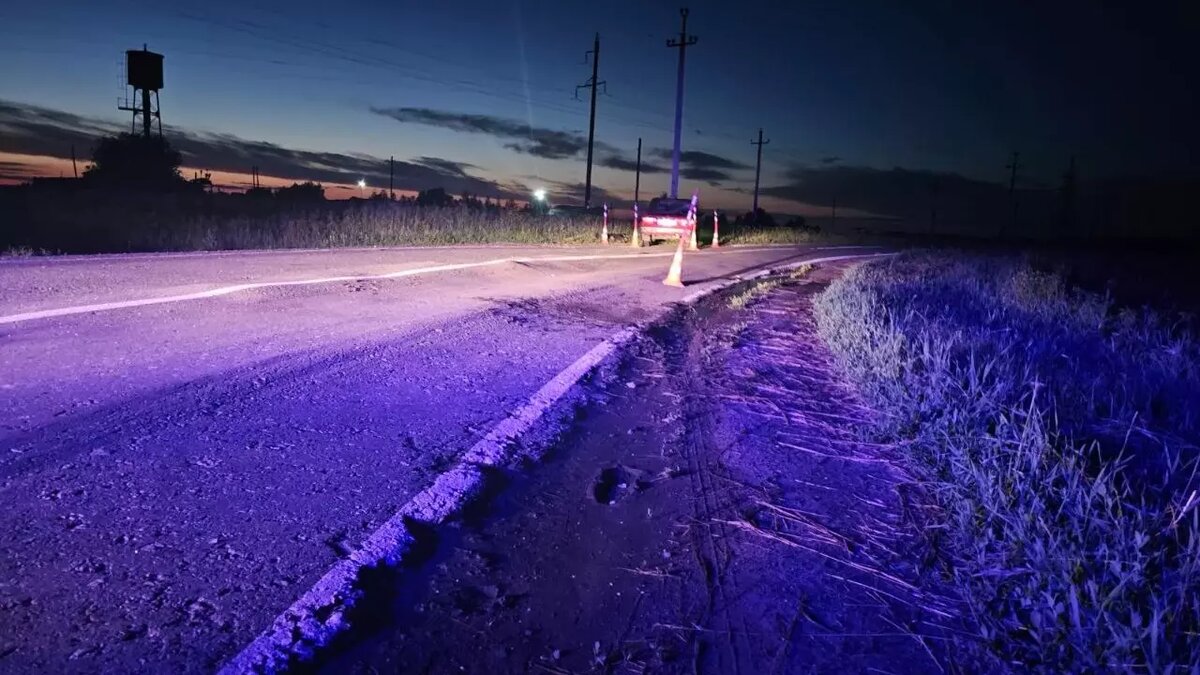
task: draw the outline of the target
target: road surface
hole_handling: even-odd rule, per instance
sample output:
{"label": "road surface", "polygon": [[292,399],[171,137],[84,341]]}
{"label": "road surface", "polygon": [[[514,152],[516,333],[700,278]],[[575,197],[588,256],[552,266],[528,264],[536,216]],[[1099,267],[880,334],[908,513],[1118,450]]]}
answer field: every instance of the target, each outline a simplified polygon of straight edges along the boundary
{"label": "road surface", "polygon": [[732,248],[686,255],[683,290],[661,285],[670,249],[465,247],[459,248],[179,254],[0,260],[0,547],[0,672],[131,671],[209,672],[233,656],[339,560],[547,381],[617,329],[646,320],[702,285],[757,268],[850,251],[813,248]]}

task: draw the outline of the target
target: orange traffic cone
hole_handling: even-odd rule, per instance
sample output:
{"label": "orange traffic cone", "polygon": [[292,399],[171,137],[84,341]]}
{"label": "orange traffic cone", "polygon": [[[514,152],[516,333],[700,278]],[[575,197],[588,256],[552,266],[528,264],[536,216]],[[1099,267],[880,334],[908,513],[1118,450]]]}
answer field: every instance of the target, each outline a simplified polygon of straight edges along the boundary
{"label": "orange traffic cone", "polygon": [[712,248],[719,248],[719,216],[718,212],[714,209],[713,215],[714,223]]}
{"label": "orange traffic cone", "polygon": [[681,279],[684,244],[684,238],[681,234],[667,277],[663,281],[664,285],[679,287],[683,287],[684,285]]}
{"label": "orange traffic cone", "polygon": [[601,236],[602,243],[606,245],[609,243],[608,222],[608,204],[603,204],[603,222]]}
{"label": "orange traffic cone", "polygon": [[697,229],[694,219],[691,225],[691,230],[689,240],[689,245],[688,249],[692,251],[697,251],[699,250],[697,234]]}

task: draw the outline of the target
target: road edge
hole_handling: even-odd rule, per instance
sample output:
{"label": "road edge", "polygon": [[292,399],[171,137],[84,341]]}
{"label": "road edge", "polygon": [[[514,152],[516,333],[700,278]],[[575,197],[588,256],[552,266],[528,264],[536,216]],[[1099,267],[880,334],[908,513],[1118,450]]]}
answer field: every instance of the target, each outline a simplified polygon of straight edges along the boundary
{"label": "road edge", "polygon": [[401,563],[416,541],[407,523],[438,527],[456,515],[484,489],[484,470],[506,463],[517,455],[518,441],[536,425],[556,403],[611,356],[670,313],[678,305],[689,306],[726,288],[805,265],[891,256],[892,252],[829,256],[764,267],[759,270],[699,285],[696,290],[655,314],[651,319],[621,330],[599,343],[540,388],[524,403],[463,454],[457,463],[404,505],[347,557],[339,561],[273,622],[270,626],[221,667],[218,675],[236,675],[279,672],[295,659],[307,659],[349,625],[346,615],[362,595],[356,587],[365,569]]}

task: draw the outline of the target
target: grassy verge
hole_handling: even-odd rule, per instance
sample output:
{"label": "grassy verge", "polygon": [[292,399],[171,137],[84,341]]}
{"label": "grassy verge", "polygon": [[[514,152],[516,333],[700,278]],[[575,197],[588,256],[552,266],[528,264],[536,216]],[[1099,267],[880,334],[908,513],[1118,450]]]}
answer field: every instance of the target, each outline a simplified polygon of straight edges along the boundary
{"label": "grassy verge", "polygon": [[[353,202],[286,202],[275,199],[199,193],[158,194],[81,191],[61,194],[30,189],[0,193],[0,250],[9,255],[48,252],[75,253],[444,245],[467,244],[573,245],[599,244],[602,221],[599,216],[542,216],[516,209],[421,206],[383,201]],[[725,244],[803,243],[830,238],[784,228],[727,228],[722,237]],[[613,243],[629,242],[632,229],[628,217],[614,218],[609,225]],[[699,234],[703,244],[711,241],[711,218],[702,222]]]}
{"label": "grassy verge", "polygon": [[859,267],[832,285],[816,303],[820,330],[849,373],[882,412],[876,433],[906,447],[911,465],[940,509],[940,521],[929,535],[980,625],[980,643],[1009,668],[1047,672],[1196,672],[1200,667],[1200,495],[1197,491],[1197,442],[1200,438],[1200,345],[1182,324],[1147,310],[1115,310],[1103,297],[1072,291],[1055,275],[1035,272],[1017,259],[968,256],[909,254]]}
{"label": "grassy verge", "polygon": [[[722,245],[754,245],[828,243],[832,241],[840,241],[847,238],[782,227],[767,228],[755,227],[728,227],[721,230]],[[712,235],[710,226],[707,235],[702,228],[700,234],[704,241],[711,241]]]}

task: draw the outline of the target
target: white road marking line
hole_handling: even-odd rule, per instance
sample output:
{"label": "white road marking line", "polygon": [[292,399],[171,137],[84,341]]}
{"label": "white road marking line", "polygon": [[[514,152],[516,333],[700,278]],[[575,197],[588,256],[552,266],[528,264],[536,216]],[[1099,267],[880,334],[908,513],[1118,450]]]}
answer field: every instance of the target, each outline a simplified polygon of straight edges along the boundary
{"label": "white road marking line", "polygon": [[[273,621],[269,627],[222,667],[217,675],[239,675],[257,673],[273,673],[285,668],[291,658],[307,656],[347,626],[345,614],[357,600],[356,582],[362,569],[383,563],[393,564],[400,560],[414,540],[404,521],[412,520],[431,525],[440,525],[457,512],[482,488],[483,476],[480,467],[499,466],[513,457],[515,441],[538,421],[550,407],[606,358],[638,334],[640,328],[626,328],[615,333],[591,349],[544,385],[523,405],[498,424],[467,451],[451,469],[435,478],[433,483],[415,496],[371,535],[348,557],[338,562],[307,591]],[[860,254],[825,257],[772,266],[768,264],[761,270],[705,286],[681,300],[689,304],[730,285],[801,265],[895,254]]]}
{"label": "white road marking line", "polygon": [[[407,269],[378,275],[340,276],[288,281],[256,282],[217,287],[197,292],[167,296],[115,301],[24,312],[0,317],[0,325],[50,318],[155,305],[208,299],[245,291],[268,288],[313,285],[352,281],[385,280],[427,274],[484,267],[508,263],[563,262],[610,259],[654,258],[669,257],[674,253],[637,253],[633,254],[592,254],[502,258],[470,263],[456,263]],[[734,249],[729,252],[743,253],[777,249]]]}

